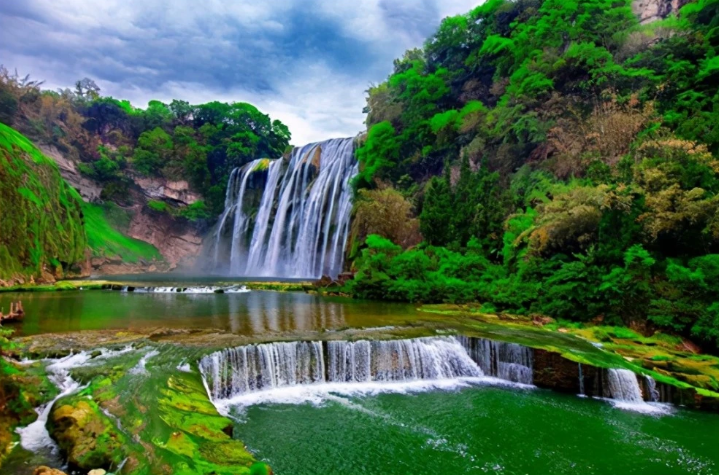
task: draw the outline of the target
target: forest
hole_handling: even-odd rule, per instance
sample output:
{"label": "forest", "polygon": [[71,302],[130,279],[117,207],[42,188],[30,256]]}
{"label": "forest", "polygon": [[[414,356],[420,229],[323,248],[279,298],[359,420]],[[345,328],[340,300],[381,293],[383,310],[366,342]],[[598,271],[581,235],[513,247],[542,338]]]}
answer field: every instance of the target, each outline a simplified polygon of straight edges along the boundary
{"label": "forest", "polygon": [[278,157],[286,151],[291,136],[288,128],[278,120],[273,120],[251,104],[212,102],[195,106],[181,100],[173,100],[168,104],[153,100],[144,108],[134,107],[129,101],[103,96],[95,81],[87,78],[77,81],[74,89],[48,90],[42,88],[43,83],[0,67],[0,122],[12,127],[34,141],[56,147],[62,155],[79,164],[79,172],[102,185],[102,199],[123,204],[134,175],[166,178],[170,180],[185,180],[205,199],[183,209],[175,210],[179,216],[194,220],[215,217],[223,210],[226,186],[231,170],[258,157]]}
{"label": "forest", "polygon": [[490,0],[464,15],[447,18],[422,48],[405,52],[386,81],[369,89],[366,108],[368,133],[357,154],[362,169],[353,184],[357,190],[350,255],[355,276],[343,289],[355,297],[417,302],[480,302],[484,312],[528,315],[540,314],[571,322],[601,322],[646,330],[662,329],[692,337],[711,349],[719,345],[719,0],[701,0],[687,4],[675,15],[642,26],[627,1]]}

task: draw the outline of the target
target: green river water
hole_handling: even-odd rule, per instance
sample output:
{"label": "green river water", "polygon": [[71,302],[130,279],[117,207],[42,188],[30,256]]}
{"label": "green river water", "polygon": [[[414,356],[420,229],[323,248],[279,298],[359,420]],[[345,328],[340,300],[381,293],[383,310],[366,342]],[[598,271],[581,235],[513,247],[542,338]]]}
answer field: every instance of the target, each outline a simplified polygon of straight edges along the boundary
{"label": "green river water", "polygon": [[[261,460],[269,462],[277,475],[342,474],[400,475],[479,474],[483,473],[544,475],[575,474],[662,475],[687,474],[707,475],[719,473],[719,415],[674,408],[667,414],[647,414],[616,408],[607,401],[495,383],[459,384],[451,388],[411,390],[411,384],[388,392],[378,390],[355,393],[351,391],[326,392],[309,402],[274,399],[231,410],[236,421],[235,434]],[[279,333],[403,324],[417,315],[413,306],[326,298],[299,293],[253,292],[241,294],[179,295],[175,294],[141,294],[106,291],[82,291],[16,294],[0,294],[0,307],[21,297],[28,317],[17,329],[24,335],[99,329],[124,329],[157,327],[214,328],[245,335],[270,338]],[[161,368],[148,361],[148,373],[173,371],[177,363],[173,360]],[[180,350],[175,359],[185,358]]]}

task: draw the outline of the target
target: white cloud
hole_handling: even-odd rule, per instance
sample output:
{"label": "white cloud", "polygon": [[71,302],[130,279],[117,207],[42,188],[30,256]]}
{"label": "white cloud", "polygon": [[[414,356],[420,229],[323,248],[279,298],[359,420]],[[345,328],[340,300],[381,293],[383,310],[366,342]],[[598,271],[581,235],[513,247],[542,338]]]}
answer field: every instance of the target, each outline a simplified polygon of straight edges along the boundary
{"label": "white cloud", "polygon": [[168,101],[174,98],[200,103],[213,100],[249,102],[290,126],[295,145],[337,136],[351,136],[363,129],[364,91],[370,83],[381,81],[391,71],[393,58],[422,43],[443,17],[467,11],[479,3],[475,0],[356,0],[352,2],[332,0],[278,0],[259,2],[253,0],[115,0],[27,0],[0,5],[0,63],[43,80],[50,88],[71,87],[75,80],[86,76],[95,79],[105,94],[128,99],[140,107],[152,99]]}

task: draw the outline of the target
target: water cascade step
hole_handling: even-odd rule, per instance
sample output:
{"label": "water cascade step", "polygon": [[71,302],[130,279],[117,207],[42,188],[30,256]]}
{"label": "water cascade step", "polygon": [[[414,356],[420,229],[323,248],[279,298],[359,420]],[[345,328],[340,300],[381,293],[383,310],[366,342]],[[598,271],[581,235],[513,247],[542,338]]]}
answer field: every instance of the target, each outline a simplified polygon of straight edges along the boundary
{"label": "water cascade step", "polygon": [[[425,338],[379,341],[288,342],[252,345],[218,351],[201,359],[199,366],[212,400],[226,400],[246,393],[298,385],[326,383],[404,382],[426,380],[446,380],[462,378],[475,378],[489,375],[509,381],[532,384],[532,350],[519,345],[458,337],[431,337]],[[474,355],[468,351],[468,347],[474,350]]]}
{"label": "water cascade step", "polygon": [[219,351],[203,358],[199,366],[213,400],[226,399],[250,392],[302,384],[323,383],[397,382],[404,381],[450,379],[465,377],[482,377],[483,371],[469,356],[462,345],[453,337],[436,337],[385,341],[371,341],[295,342],[252,345]]}
{"label": "water cascade step", "polygon": [[637,376],[634,372],[624,369],[607,369],[608,388],[611,398],[620,401],[635,403],[642,403],[644,400]]}
{"label": "water cascade step", "polygon": [[238,276],[298,278],[317,278],[327,275],[334,278],[341,272],[344,261],[344,252],[349,232],[352,190],[351,179],[358,173],[358,164],[354,157],[354,138],[330,140],[295,148],[288,160],[255,160],[233,171],[229,179],[224,210],[215,233],[211,255],[214,272]]}
{"label": "water cascade step", "polygon": [[509,381],[525,384],[533,384],[533,349],[517,344],[484,339],[459,336],[457,337],[473,360],[480,366],[485,375],[497,377]]}

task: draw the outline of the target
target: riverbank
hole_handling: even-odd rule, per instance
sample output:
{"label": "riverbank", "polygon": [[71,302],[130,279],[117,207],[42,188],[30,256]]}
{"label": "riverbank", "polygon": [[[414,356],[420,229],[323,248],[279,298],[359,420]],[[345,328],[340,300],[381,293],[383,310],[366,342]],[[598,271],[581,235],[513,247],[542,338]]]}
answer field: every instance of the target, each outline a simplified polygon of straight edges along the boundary
{"label": "riverbank", "polygon": [[[122,290],[129,287],[155,287],[149,283],[130,280],[67,280],[49,284],[25,284],[0,288],[0,293],[19,292],[55,292],[79,290]],[[244,286],[250,290],[261,290],[290,292],[295,291],[312,291],[314,287],[312,282],[267,282],[263,281],[253,282],[236,282],[218,281],[211,285],[218,287]],[[190,281],[173,285],[177,288],[185,288],[193,286]],[[208,285],[207,282],[195,285]]]}

